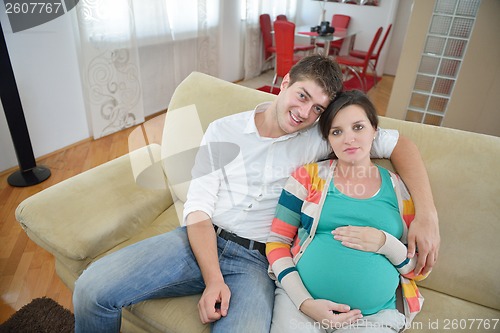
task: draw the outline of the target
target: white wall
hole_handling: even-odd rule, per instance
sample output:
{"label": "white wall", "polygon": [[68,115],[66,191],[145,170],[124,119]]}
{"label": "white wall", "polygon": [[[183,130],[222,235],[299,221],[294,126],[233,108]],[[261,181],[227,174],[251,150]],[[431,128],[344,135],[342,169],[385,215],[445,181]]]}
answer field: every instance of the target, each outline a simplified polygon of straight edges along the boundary
{"label": "white wall", "polygon": [[[70,15],[75,15],[73,11],[43,25],[13,34],[5,12],[3,0],[0,4],[0,17],[26,120],[29,131],[35,157],[44,155],[89,137],[89,129],[86,118],[76,51]],[[18,165],[14,149],[3,110],[0,109],[0,172]]]}
{"label": "white wall", "polygon": [[391,40],[390,45],[383,46],[387,49],[387,55],[385,64],[384,69],[384,74],[393,75],[395,77],[401,54],[404,41],[408,28],[409,17],[410,17],[413,4],[413,0],[400,0],[398,7],[395,22],[391,34]]}
{"label": "white wall", "polygon": [[[339,3],[326,3],[326,19],[330,22],[333,14],[342,14],[351,16],[349,28],[355,31],[361,31],[356,36],[354,48],[362,50],[367,50],[377,29],[381,26],[384,28],[382,35],[389,24],[394,24],[398,6],[398,0],[380,0],[380,6],[362,6]],[[298,5],[297,14],[295,22],[297,26],[313,26],[318,24],[321,12],[320,2],[308,0],[298,0]],[[393,33],[391,33],[381,54],[377,67],[377,71],[380,76],[383,72]]]}

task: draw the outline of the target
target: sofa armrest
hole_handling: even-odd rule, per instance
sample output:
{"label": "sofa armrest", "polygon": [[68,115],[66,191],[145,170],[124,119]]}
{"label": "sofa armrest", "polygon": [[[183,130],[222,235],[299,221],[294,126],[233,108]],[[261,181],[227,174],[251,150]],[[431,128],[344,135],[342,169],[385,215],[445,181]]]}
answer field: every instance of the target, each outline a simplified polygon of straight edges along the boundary
{"label": "sofa armrest", "polygon": [[[55,255],[60,255],[75,260],[82,260],[95,257],[132,237],[150,224],[173,203],[168,189],[146,189],[136,184],[132,168],[131,158],[135,151],[89,170],[50,187],[24,200],[16,209],[16,218],[28,234],[39,245]],[[151,145],[141,149],[159,151],[160,145]]]}

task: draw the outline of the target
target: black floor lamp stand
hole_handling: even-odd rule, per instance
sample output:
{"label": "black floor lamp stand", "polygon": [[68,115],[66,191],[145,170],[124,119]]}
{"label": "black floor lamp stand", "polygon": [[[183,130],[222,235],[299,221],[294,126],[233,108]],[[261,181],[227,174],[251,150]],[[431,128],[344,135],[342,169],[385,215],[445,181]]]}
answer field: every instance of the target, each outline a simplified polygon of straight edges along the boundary
{"label": "black floor lamp stand", "polygon": [[34,185],[42,182],[50,177],[51,173],[48,168],[41,166],[37,166],[32,147],[27,126],[12,67],[2,27],[0,22],[0,96],[9,129],[13,142],[20,169],[11,174],[8,178],[8,183],[13,186],[22,187]]}

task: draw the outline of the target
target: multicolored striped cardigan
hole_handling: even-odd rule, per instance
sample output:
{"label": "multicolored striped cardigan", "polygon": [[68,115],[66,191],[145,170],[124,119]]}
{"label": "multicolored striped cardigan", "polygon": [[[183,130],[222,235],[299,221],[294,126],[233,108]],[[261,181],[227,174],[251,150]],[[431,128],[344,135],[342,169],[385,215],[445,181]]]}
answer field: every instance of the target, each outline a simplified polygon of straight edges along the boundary
{"label": "multicolored striped cardigan", "polygon": [[[336,160],[328,160],[306,165],[296,170],[288,180],[282,192],[271,228],[271,232],[266,245],[266,251],[270,266],[270,275],[280,283],[294,303],[298,309],[304,300],[312,297],[303,284],[296,268],[297,263],[314,237],[318,224],[328,187],[333,177]],[[386,232],[386,243],[379,249],[378,253],[385,255],[400,273],[402,294],[398,292],[398,298],[403,297],[403,309],[398,309],[405,314],[408,325],[420,310],[423,303],[423,298],[419,291],[415,281],[419,281],[427,277],[422,275],[416,276],[413,271],[416,265],[417,257],[410,259],[406,257],[407,251],[406,247],[408,228],[414,218],[415,212],[413,202],[404,184],[398,176],[389,171],[398,200],[403,226],[403,236],[399,240]]]}

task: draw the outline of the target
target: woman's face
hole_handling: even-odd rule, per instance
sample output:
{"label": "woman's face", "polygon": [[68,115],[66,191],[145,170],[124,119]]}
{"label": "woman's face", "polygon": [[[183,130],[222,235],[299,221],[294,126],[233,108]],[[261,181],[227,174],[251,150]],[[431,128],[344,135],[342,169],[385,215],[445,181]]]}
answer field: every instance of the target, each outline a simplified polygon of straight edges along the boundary
{"label": "woman's face", "polygon": [[363,108],[358,105],[349,105],[340,110],[334,118],[329,133],[328,140],[335,154],[340,162],[344,162],[355,165],[361,165],[365,163],[370,163],[370,152],[376,131],[371,124]]}

